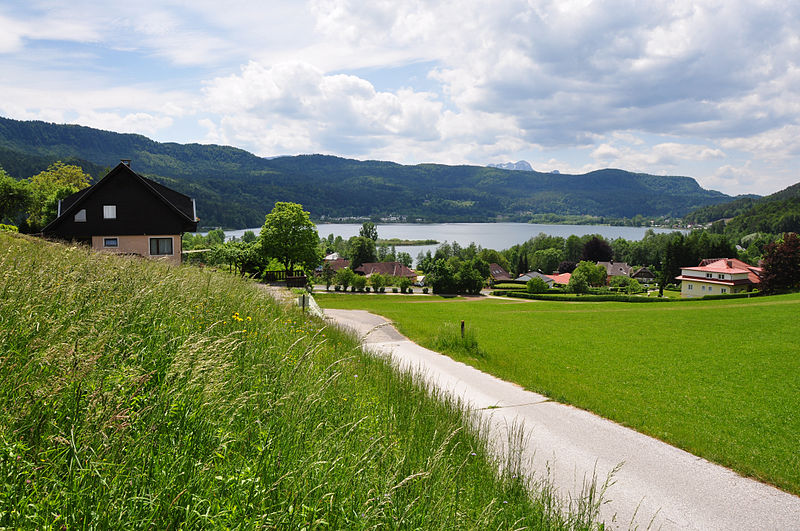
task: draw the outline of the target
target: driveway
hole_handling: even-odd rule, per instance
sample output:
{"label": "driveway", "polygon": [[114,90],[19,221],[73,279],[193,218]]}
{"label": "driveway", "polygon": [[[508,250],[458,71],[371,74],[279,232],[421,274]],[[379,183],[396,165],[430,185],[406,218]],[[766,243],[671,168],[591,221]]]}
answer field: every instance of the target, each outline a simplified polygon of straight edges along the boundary
{"label": "driveway", "polygon": [[800,529],[800,498],[765,484],[742,477],[727,469],[583,410],[557,403],[415,344],[400,334],[383,318],[362,310],[339,310],[325,309],[326,318],[358,334],[367,349],[377,355],[388,356],[402,369],[418,371],[429,384],[463,401],[481,420],[489,422],[491,443],[501,452],[506,451],[513,426],[523,426],[524,440],[519,443],[526,471],[539,478],[548,477],[563,497],[577,497],[594,477],[599,487],[610,478],[599,515],[609,528],[716,529],[733,530]]}

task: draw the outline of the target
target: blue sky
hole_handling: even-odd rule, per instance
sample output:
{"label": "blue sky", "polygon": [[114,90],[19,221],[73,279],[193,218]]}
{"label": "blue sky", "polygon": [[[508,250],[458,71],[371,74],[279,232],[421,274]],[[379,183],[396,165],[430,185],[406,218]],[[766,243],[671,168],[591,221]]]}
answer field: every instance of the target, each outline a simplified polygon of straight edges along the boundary
{"label": "blue sky", "polygon": [[237,146],[263,156],[317,153],[409,163],[484,164],[525,159],[537,170],[579,173],[607,167],[658,174],[692,176],[704,187],[730,193],[770,194],[800,180],[800,3],[738,0],[653,2],[565,0],[354,1],[344,0],[278,1],[169,1],[10,0],[0,5],[0,116],[78,124],[115,131],[140,133],[160,141],[215,143]]}

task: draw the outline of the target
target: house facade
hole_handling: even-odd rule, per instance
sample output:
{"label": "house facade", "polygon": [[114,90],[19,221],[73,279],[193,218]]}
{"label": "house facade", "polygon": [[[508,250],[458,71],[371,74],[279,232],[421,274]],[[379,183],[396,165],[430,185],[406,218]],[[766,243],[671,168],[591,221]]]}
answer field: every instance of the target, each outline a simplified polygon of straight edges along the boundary
{"label": "house facade", "polygon": [[705,259],[696,267],[681,268],[681,275],[675,278],[681,282],[681,296],[688,298],[700,297],[708,295],[730,294],[751,291],[760,285],[762,269],[748,264],[737,259]]}
{"label": "house facade", "polygon": [[101,251],[163,259],[177,265],[181,262],[181,235],[185,232],[195,232],[198,228],[194,200],[161,184],[138,175],[129,167],[129,160],[119,164],[97,183],[58,202],[58,217],[43,229],[43,235],[50,238],[82,243]]}

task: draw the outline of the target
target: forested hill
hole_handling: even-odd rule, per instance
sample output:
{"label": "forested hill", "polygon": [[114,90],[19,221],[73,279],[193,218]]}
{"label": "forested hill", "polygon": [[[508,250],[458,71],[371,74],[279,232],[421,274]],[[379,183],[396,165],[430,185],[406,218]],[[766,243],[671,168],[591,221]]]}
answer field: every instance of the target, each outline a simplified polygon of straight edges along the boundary
{"label": "forested hill", "polygon": [[578,175],[515,171],[476,166],[451,166],[436,164],[404,165],[378,161],[360,161],[324,155],[307,155],[266,159],[237,148],[214,145],[159,143],[140,135],[115,133],[79,126],[0,118],[0,165],[14,177],[23,178],[35,174],[57,159],[79,164],[96,179],[122,159],[132,159],[132,169],[196,198],[201,225],[238,228],[259,226],[276,201],[300,202],[317,219],[363,216],[404,216],[410,221],[482,221],[503,220],[526,221],[533,214],[586,215],[617,218],[632,217],[682,216],[693,209],[730,200],[730,196],[701,188],[693,178],[656,176],[609,169]]}
{"label": "forested hill", "polygon": [[785,232],[800,232],[800,182],[771,195],[759,198],[740,198],[730,202],[702,208],[686,216],[687,221],[695,223],[706,223],[726,219],[725,233],[738,237],[758,232],[774,234]]}

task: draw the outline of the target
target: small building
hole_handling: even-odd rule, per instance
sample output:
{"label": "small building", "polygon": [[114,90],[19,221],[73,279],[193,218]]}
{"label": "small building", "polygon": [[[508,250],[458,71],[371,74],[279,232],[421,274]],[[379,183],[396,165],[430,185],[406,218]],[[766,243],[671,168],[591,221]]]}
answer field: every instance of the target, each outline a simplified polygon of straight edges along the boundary
{"label": "small building", "polygon": [[[342,269],[346,268],[350,266],[350,260],[342,258],[337,258],[332,260],[328,260],[327,257],[324,262],[328,264],[332,271],[336,272]],[[319,266],[316,270],[322,271],[323,266]]]}
{"label": "small building", "polygon": [[762,268],[752,266],[738,259],[705,259],[696,267],[685,267],[681,269],[681,275],[675,278],[681,282],[681,296],[686,298],[701,297],[707,295],[730,294],[751,291],[760,285]]}
{"label": "small building", "polygon": [[385,262],[365,263],[354,270],[357,273],[368,277],[376,273],[386,276],[410,278],[412,282],[416,280],[417,274],[412,270],[403,264],[395,261],[396,262]]}
{"label": "small building", "polygon": [[496,283],[506,281],[512,280],[511,275],[502,267],[496,263],[490,263],[489,266],[491,280]]}
{"label": "small building", "polygon": [[550,288],[554,282],[552,276],[543,274],[543,273],[536,271],[531,271],[519,276],[516,280],[519,282],[524,282],[526,283],[534,278],[541,278]]}
{"label": "small building", "polygon": [[631,274],[631,278],[636,279],[641,285],[648,286],[656,282],[656,278],[654,273],[650,269],[646,267],[642,267],[637,270]]}
{"label": "small building", "polygon": [[82,243],[101,251],[129,254],[164,259],[177,265],[181,263],[181,237],[184,232],[196,232],[198,223],[194,200],[155,181],[142,177],[130,168],[130,160],[120,163],[98,182],[59,201],[57,218],[47,225],[42,232],[45,237]]}

